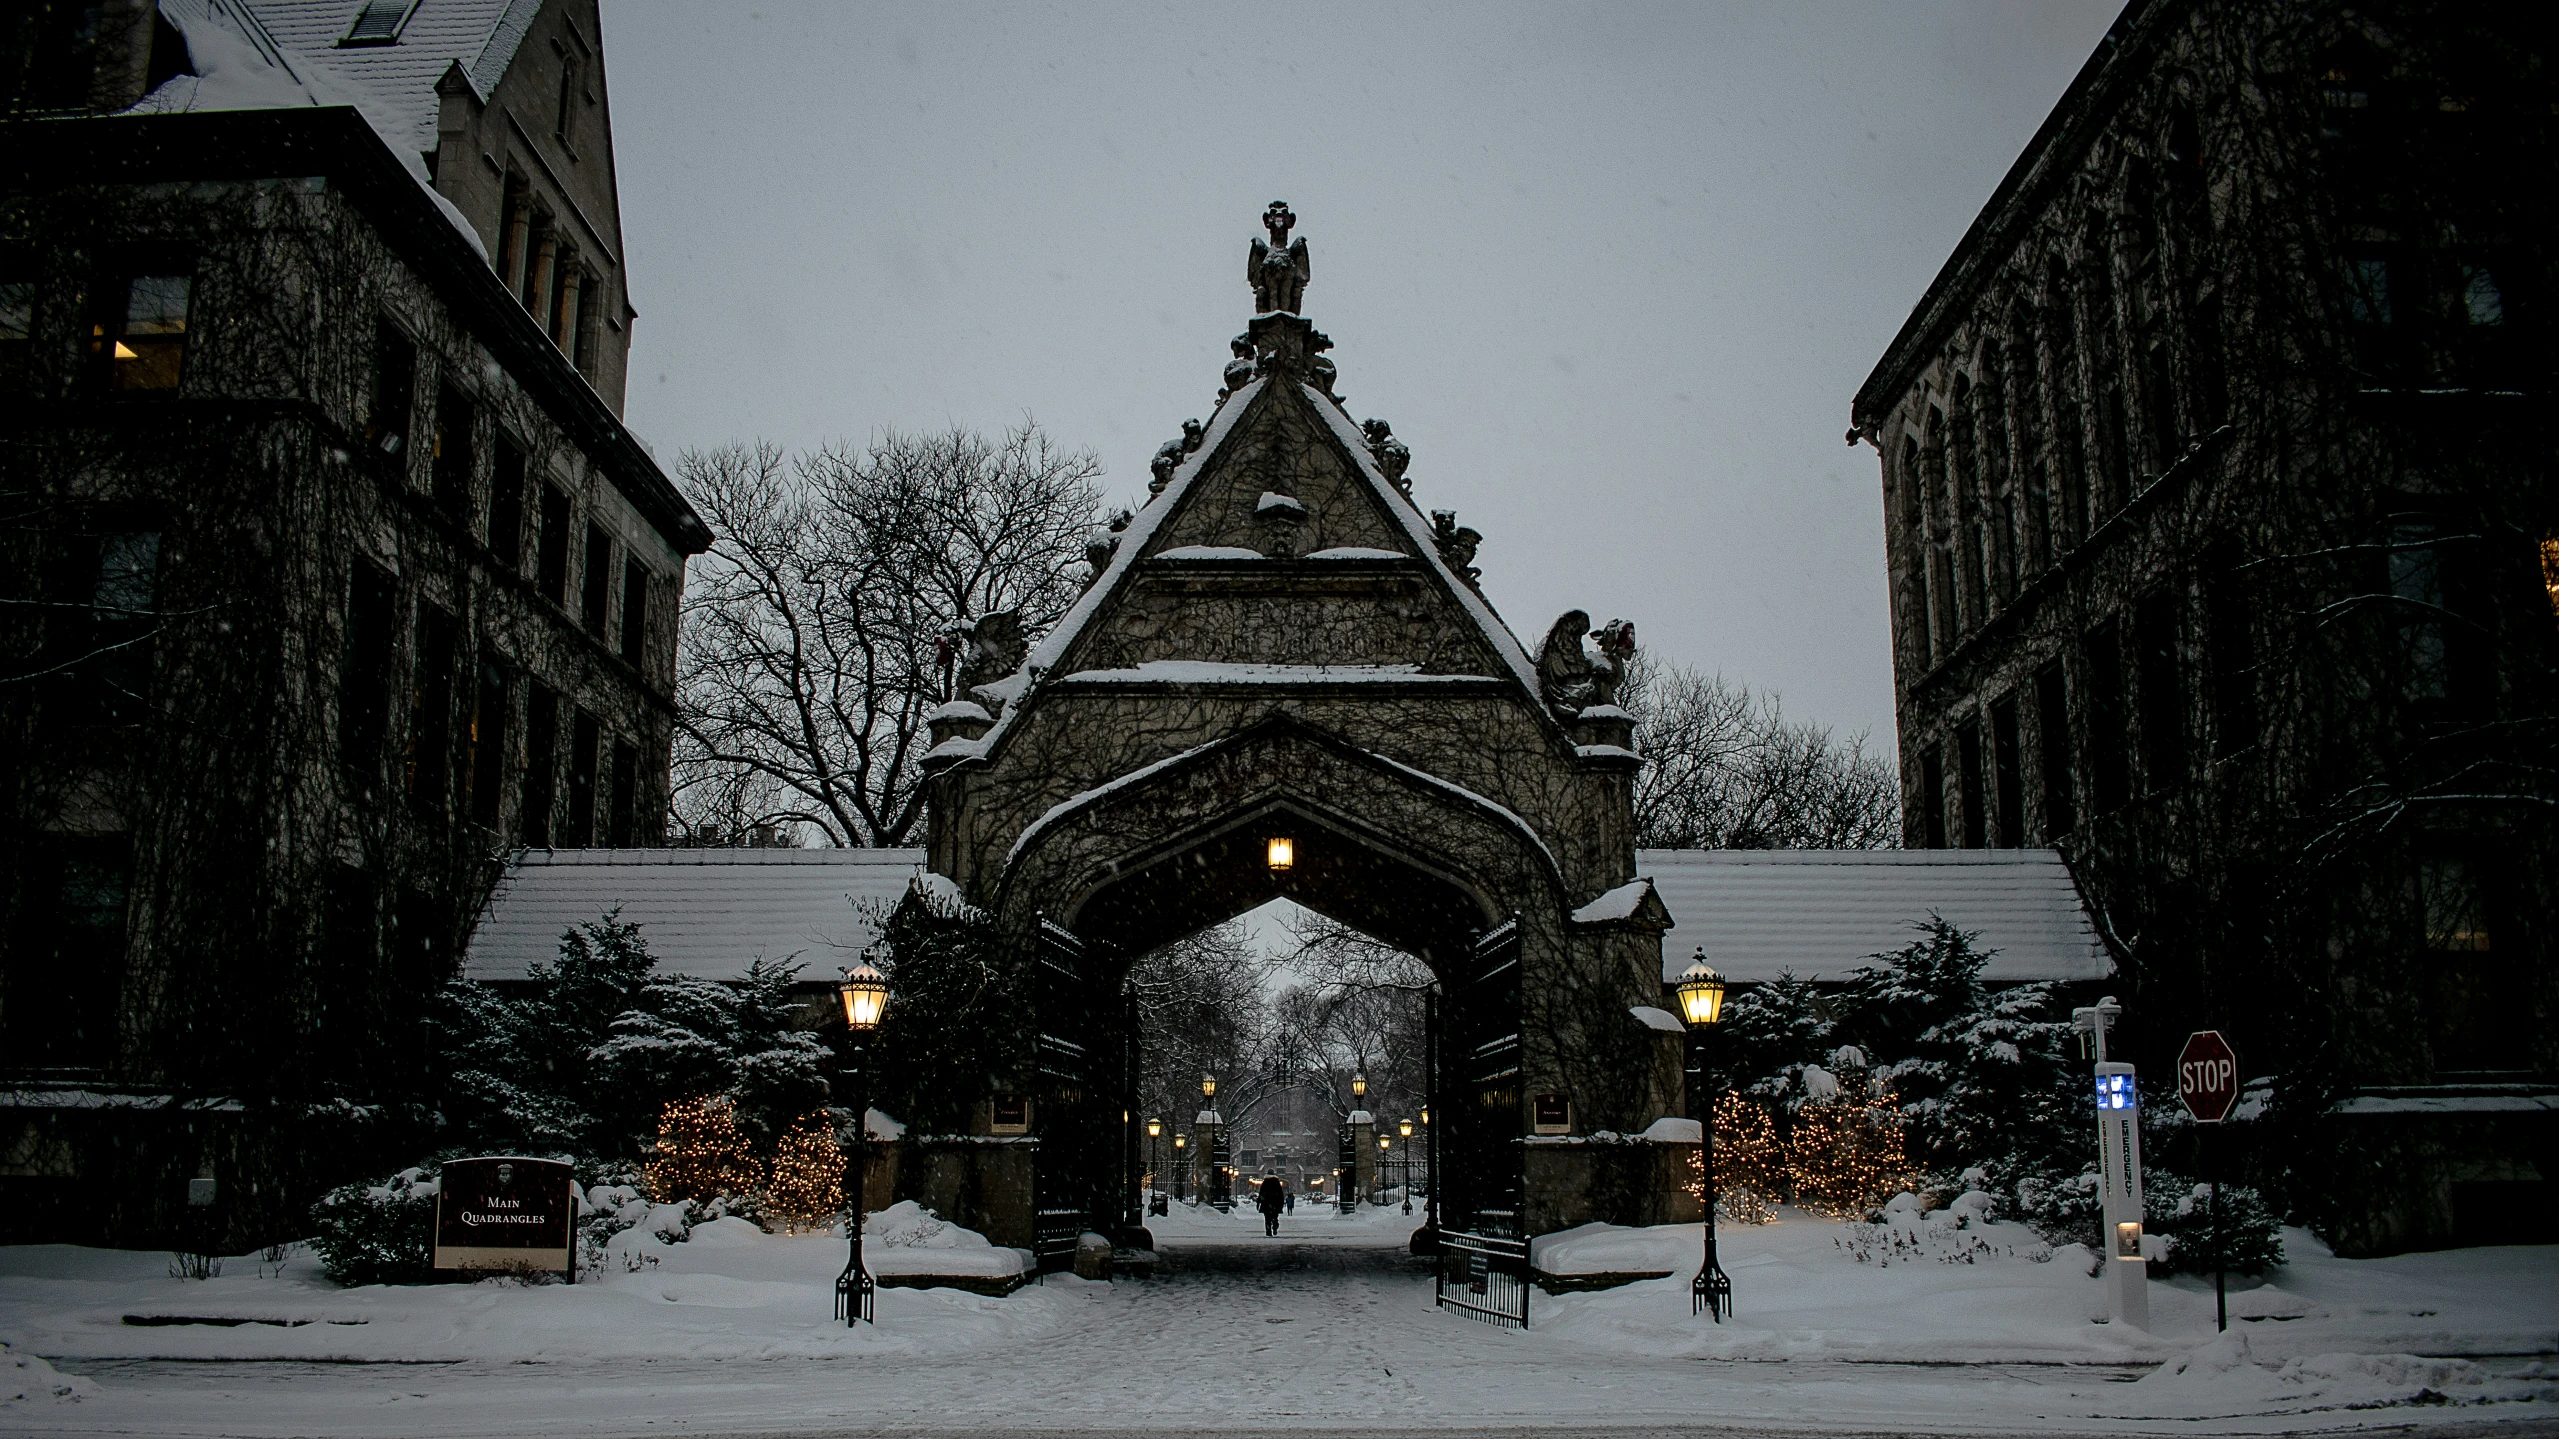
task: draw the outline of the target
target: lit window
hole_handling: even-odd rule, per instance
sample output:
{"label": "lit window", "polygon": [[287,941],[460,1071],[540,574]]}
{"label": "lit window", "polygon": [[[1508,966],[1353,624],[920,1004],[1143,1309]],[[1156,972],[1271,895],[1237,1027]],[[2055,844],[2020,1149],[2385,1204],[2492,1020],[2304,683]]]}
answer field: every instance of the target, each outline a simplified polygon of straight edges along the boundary
{"label": "lit window", "polygon": [[191,278],[185,275],[145,275],[131,278],[124,287],[124,305],[111,310],[92,326],[91,350],[93,361],[103,362],[110,388],[121,390],[169,390],[179,386],[186,346]]}
{"label": "lit window", "polygon": [[2549,599],[2554,618],[2559,618],[2559,533],[2543,538],[2540,548],[2542,570]]}
{"label": "lit window", "polygon": [[339,43],[343,46],[363,46],[395,44],[403,23],[412,8],[413,0],[365,0],[349,30]]}

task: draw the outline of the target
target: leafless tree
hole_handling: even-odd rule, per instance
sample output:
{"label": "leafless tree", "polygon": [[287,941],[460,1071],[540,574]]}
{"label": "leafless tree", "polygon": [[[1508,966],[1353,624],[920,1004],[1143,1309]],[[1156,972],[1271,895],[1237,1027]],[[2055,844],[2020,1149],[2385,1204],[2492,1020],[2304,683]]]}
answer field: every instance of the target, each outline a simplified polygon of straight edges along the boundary
{"label": "leafless tree", "polygon": [[919,769],[929,712],[947,697],[945,653],[956,625],[1011,610],[1034,635],[1060,617],[1087,577],[1082,543],[1098,508],[1100,463],[1090,452],[1062,450],[1028,419],[994,439],[960,427],[925,436],[888,431],[861,449],[833,444],[794,458],[768,443],[684,454],[681,484],[716,536],[687,590],[680,669],[673,826],[682,837],[770,824],[812,827],[829,846],[891,846],[915,839],[924,808]]}
{"label": "leafless tree", "polygon": [[1149,1112],[1183,1126],[1201,1105],[1197,1084],[1204,1073],[1215,1074],[1222,1081],[1217,1103],[1221,1111],[1250,1112],[1266,1089],[1259,1081],[1270,1033],[1269,1002],[1263,988],[1264,965],[1237,922],[1197,933],[1139,957],[1131,966],[1127,985],[1136,999],[1143,1050],[1143,1101]]}
{"label": "leafless tree", "polygon": [[1419,958],[1333,920],[1303,912],[1284,926],[1292,945],[1281,964],[1301,980],[1280,993],[1273,1004],[1272,1044],[1266,1065],[1276,1084],[1319,1091],[1339,1115],[1353,1107],[1352,1076],[1365,1075],[1369,1088],[1365,1106],[1377,1113],[1412,1114],[1428,1092],[1424,1049],[1425,997],[1434,976]]}
{"label": "leafless tree", "polygon": [[1638,650],[1618,702],[1636,717],[1637,745],[1649,761],[1636,779],[1633,802],[1639,848],[1872,848],[1893,846],[1899,839],[1900,784],[1888,758],[1867,753],[1864,734],[1838,742],[1826,726],[1787,718],[1775,694],[1755,694],[1719,675],[1665,664]]}

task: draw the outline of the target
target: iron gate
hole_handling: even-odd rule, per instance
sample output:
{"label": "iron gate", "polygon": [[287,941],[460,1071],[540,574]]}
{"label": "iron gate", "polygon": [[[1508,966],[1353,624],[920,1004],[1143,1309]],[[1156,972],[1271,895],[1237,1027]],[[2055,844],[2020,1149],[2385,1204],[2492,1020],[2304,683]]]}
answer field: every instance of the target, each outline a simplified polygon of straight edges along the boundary
{"label": "iron gate", "polygon": [[1100,998],[1095,961],[1107,954],[1043,916],[1038,921],[1035,960],[1035,1062],[1037,1086],[1034,1129],[1040,1143],[1034,1160],[1035,1250],[1042,1273],[1071,1267],[1076,1243],[1087,1229],[1106,1233],[1116,1245],[1126,1241],[1126,1230],[1143,1225],[1139,1131],[1134,1113],[1139,1088],[1141,1043],[1134,995],[1123,991],[1115,1000]]}
{"label": "iron gate", "polygon": [[1088,1225],[1090,1183],[1085,1162],[1091,1136],[1094,1081],[1084,943],[1076,935],[1042,916],[1038,921],[1035,948],[1035,1104],[1033,1117],[1038,1146],[1034,1159],[1034,1248],[1041,1273],[1071,1268],[1077,1240]]}
{"label": "iron gate", "polygon": [[1529,1246],[1523,1226],[1522,1063],[1519,917],[1515,915],[1476,939],[1465,972],[1433,1015],[1434,1081],[1446,1134],[1434,1133],[1434,1145],[1448,1161],[1445,1171],[1435,1170],[1433,1190],[1440,1226],[1434,1300],[1488,1322],[1525,1328],[1528,1322]]}

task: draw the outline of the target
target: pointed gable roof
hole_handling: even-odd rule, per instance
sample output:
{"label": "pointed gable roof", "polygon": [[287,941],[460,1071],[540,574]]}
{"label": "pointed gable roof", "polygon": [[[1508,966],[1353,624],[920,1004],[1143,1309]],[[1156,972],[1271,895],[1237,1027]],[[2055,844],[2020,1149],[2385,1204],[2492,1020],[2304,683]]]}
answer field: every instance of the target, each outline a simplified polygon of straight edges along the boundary
{"label": "pointed gable roof", "polygon": [[1030,650],[1020,675],[1002,685],[1012,690],[1001,718],[981,739],[945,741],[934,753],[945,760],[991,756],[1029,705],[1042,678],[1072,656],[1100,618],[1113,610],[1142,559],[1167,557],[1154,546],[1255,406],[1274,385],[1292,385],[1318,419],[1344,464],[1410,549],[1403,557],[1423,566],[1436,588],[1452,601],[1533,709],[1550,728],[1556,723],[1544,704],[1533,659],[1479,593],[1449,566],[1422,512],[1378,468],[1358,427],[1329,395],[1296,379],[1285,367],[1275,368],[1229,392],[1209,421],[1198,449],[1184,458],[1163,487],[1132,518],[1106,568],[1055,627]]}

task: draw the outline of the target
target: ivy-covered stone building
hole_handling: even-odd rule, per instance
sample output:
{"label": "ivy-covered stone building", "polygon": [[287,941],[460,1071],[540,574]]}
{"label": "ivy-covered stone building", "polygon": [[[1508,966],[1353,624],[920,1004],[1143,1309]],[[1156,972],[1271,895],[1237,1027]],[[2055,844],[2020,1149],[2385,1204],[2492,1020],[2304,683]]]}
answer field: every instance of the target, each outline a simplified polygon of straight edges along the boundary
{"label": "ivy-covered stone building", "polygon": [[1910,843],[1971,848],[2054,844],[2069,857],[2123,974],[2126,1037],[2161,1103],[2188,1030],[2220,1028],[2273,1097],[2250,1147],[2259,1176],[2348,1253],[2538,1234],[2559,1167],[2559,929],[2559,501],[2547,417],[2553,362],[2550,173],[2554,85],[2545,27],[2502,7],[2133,0],[2004,179],[1854,399],[1851,434],[1881,455],[1904,795]]}
{"label": "ivy-covered stone building", "polygon": [[686,557],[708,543],[704,527],[619,417],[630,328],[597,6],[590,0],[435,0],[385,5],[276,0],[40,6],[12,32],[0,197],[0,552],[0,748],[11,754],[0,810],[0,1194],[8,1237],[150,1243],[273,1231],[319,1184],[374,1161],[367,1142],[418,1092],[414,1009],[449,973],[503,853],[518,845],[655,844],[665,810],[676,614]]}

